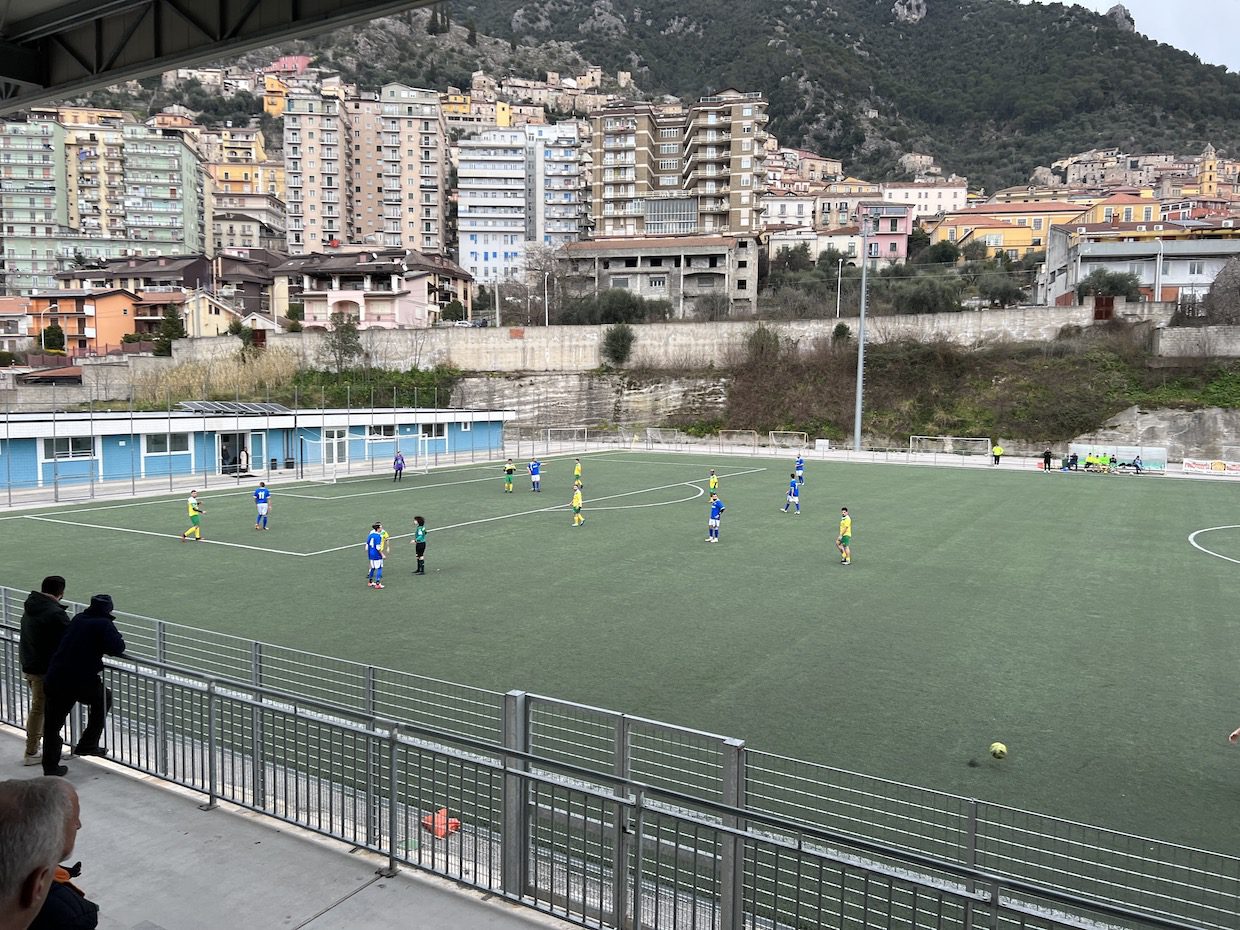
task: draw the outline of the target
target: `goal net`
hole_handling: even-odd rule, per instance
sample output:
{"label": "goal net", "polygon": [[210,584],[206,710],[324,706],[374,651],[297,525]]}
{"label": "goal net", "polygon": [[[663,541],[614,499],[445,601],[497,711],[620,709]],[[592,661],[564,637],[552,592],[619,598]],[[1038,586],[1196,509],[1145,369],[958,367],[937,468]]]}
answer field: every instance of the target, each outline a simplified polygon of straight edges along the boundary
{"label": "goal net", "polygon": [[808,449],[809,441],[807,432],[789,431],[769,431],[768,436],[770,445],[778,448],[801,449]]}
{"label": "goal net", "polygon": [[546,429],[546,442],[549,451],[556,447],[582,448],[587,446],[590,438],[590,430],[584,426],[576,427],[552,427]]}
{"label": "goal net", "polygon": [[648,428],[646,430],[646,441],[648,446],[663,445],[682,445],[688,443],[689,437],[680,430],[672,428]]}
{"label": "goal net", "polygon": [[347,440],[325,439],[315,436],[303,436],[298,437],[299,452],[298,467],[298,477],[311,484],[334,484],[347,473],[348,464],[347,455]]}
{"label": "goal net", "polygon": [[404,472],[412,474],[428,474],[433,456],[428,451],[428,437],[420,435],[401,436],[396,442],[391,438],[367,438],[366,455],[371,464],[371,471],[394,470],[395,451],[400,451],[405,459]]}
{"label": "goal net", "polygon": [[942,453],[960,455],[989,455],[992,447],[991,439],[984,437],[930,436],[910,436],[910,453]]}
{"label": "goal net", "polygon": [[758,433],[754,430],[720,430],[718,434],[719,447],[721,451],[731,448],[739,448],[756,451],[758,444]]}

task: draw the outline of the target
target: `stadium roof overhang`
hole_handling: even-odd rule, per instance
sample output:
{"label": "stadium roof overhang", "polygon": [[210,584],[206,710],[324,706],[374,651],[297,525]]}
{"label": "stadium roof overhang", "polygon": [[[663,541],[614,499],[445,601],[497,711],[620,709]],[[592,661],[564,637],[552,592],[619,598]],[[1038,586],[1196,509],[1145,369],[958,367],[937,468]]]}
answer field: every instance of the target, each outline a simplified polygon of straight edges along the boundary
{"label": "stadium roof overhang", "polygon": [[314,34],[429,4],[433,0],[0,0],[0,115],[123,81],[219,58],[289,39]]}

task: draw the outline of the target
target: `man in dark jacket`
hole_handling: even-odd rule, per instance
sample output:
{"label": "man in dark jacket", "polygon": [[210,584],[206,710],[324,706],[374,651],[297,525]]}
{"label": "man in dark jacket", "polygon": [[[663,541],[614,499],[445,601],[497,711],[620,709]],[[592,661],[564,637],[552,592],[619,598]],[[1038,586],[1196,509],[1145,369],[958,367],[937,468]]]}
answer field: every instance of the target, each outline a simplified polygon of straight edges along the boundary
{"label": "man in dark jacket", "polygon": [[60,733],[74,704],[81,703],[88,707],[88,721],[74,750],[75,755],[106,755],[106,750],[100,746],[105,716],[112,703],[111,691],[104,686],[101,675],[104,655],[121,656],[125,649],[125,643],[114,622],[112,597],[106,594],[93,596],[87,609],[74,617],[52,659],[44,680],[46,707],[43,735],[42,767],[45,775],[63,776],[68,768],[60,764],[62,745]]}
{"label": "man in dark jacket", "polygon": [[70,622],[68,612],[60,602],[67,584],[62,576],[44,577],[40,591],[31,592],[25,602],[21,619],[20,654],[22,669],[30,689],[31,701],[26,723],[25,765],[39,764],[39,748],[42,737],[45,705],[44,680],[51,659]]}

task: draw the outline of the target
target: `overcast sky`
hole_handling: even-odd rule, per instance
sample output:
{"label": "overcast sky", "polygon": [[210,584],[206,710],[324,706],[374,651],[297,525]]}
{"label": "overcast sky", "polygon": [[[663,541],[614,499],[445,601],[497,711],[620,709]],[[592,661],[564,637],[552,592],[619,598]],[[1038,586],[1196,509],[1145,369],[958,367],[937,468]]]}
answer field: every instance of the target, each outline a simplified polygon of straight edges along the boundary
{"label": "overcast sky", "polygon": [[1233,71],[1240,71],[1240,0],[1057,0],[1066,4],[1074,3],[1103,13],[1119,2],[1128,8],[1135,21],[1137,31],[1151,38],[1194,53],[1206,63],[1226,66]]}

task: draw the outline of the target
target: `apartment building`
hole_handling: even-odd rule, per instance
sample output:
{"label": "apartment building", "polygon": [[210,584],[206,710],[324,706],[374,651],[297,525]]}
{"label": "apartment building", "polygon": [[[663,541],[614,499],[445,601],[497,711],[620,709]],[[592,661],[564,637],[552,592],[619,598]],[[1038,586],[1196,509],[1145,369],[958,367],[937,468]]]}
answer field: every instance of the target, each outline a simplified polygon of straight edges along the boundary
{"label": "apartment building", "polygon": [[912,205],[914,219],[956,212],[967,207],[967,182],[964,178],[953,177],[946,179],[928,178],[911,182],[885,182],[881,184],[883,201]]}
{"label": "apartment building", "polygon": [[564,249],[562,261],[567,292],[575,296],[596,295],[606,289],[624,289],[644,298],[668,301],[676,318],[684,318],[693,312],[700,299],[722,296],[735,308],[756,309],[760,243],[757,237],[713,236],[602,239],[569,243]]}
{"label": "apartment building", "polygon": [[459,143],[458,192],[459,263],[482,283],[523,278],[527,246],[537,244],[553,251],[581,237],[584,223],[584,178],[580,129],[574,122],[514,129],[486,131]]}
{"label": "apartment building", "polygon": [[139,125],[119,111],[84,107],[34,108],[25,119],[0,123],[0,250],[4,251],[3,290],[17,295],[55,287],[55,274],[81,262],[125,255],[204,250],[209,247],[206,215],[210,184],[192,140],[176,130]]}
{"label": "apartment building", "polygon": [[605,108],[591,116],[592,209],[597,235],[637,237],[718,233],[748,235],[756,226],[757,201],[763,187],[767,113],[767,102],[760,93],[744,93],[731,89],[703,98],[689,107],[629,103]]}
{"label": "apartment building", "polygon": [[288,251],[293,254],[316,253],[348,241],[354,227],[354,139],[352,125],[345,102],[333,95],[295,89],[286,98],[284,142]]}
{"label": "apartment building", "polygon": [[448,224],[448,188],[449,164],[447,126],[438,92],[393,83],[382,86],[380,93],[382,126],[379,135],[372,140],[362,134],[363,147],[372,146],[370,151],[379,153],[382,163],[383,243],[385,247],[448,255],[455,242]]}

